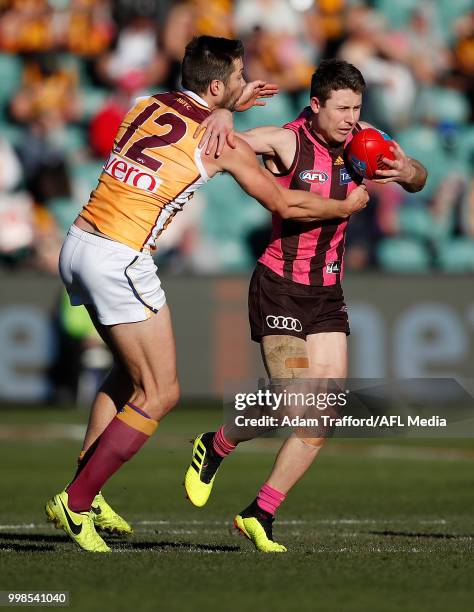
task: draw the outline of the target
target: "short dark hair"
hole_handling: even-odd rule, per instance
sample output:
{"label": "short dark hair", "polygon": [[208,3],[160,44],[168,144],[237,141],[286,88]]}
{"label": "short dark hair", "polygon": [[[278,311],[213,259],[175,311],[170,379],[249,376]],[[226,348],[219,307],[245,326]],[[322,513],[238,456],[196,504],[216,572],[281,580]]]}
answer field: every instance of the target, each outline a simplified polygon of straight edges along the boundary
{"label": "short dark hair", "polygon": [[349,89],[357,93],[361,93],[365,90],[366,84],[361,72],[353,65],[343,60],[337,59],[326,59],[321,62],[316,72],[312,75],[311,86],[311,97],[317,97],[323,107],[330,97],[332,91],[343,89]]}
{"label": "short dark hair", "polygon": [[243,57],[244,51],[243,43],[239,40],[208,36],[199,36],[192,39],[190,43],[186,46],[184,58],[182,64],[182,87],[199,94],[205,93],[212,80],[217,79],[226,84],[234,68],[233,64],[236,59]]}

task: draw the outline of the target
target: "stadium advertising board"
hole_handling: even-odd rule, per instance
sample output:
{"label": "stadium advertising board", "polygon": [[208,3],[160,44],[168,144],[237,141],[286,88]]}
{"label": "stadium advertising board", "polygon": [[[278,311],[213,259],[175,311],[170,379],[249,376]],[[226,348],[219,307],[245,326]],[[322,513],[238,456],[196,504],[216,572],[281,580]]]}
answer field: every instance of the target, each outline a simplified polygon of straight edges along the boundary
{"label": "stadium advertising board", "polygon": [[[355,378],[378,378],[469,377],[474,356],[472,337],[474,332],[474,299],[471,279],[464,277],[390,277],[378,275],[352,276],[344,285],[351,326],[350,347],[350,377]],[[183,395],[189,398],[220,398],[226,381],[251,379],[263,375],[258,348],[249,338],[246,303],[248,279],[243,277],[223,278],[190,278],[163,278],[163,285],[172,308],[177,344],[179,370]],[[0,400],[38,402],[49,399],[51,387],[47,372],[57,357],[57,344],[52,321],[61,290],[58,279],[24,273],[2,277],[2,291],[0,301]]]}

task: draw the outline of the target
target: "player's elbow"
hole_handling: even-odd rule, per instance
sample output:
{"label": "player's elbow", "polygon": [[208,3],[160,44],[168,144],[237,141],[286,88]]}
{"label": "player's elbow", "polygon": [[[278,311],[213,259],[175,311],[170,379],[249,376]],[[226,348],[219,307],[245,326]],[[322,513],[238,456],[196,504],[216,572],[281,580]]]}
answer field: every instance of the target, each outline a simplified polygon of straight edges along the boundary
{"label": "player's elbow", "polygon": [[273,203],[274,209],[272,212],[276,213],[283,219],[291,219],[293,215],[292,214],[291,206],[289,204],[282,196]]}
{"label": "player's elbow", "polygon": [[292,218],[291,211],[289,207],[285,204],[281,205],[276,211],[281,218],[286,220]]}
{"label": "player's elbow", "polygon": [[267,210],[273,214],[277,214],[283,218],[287,218],[288,212],[288,207],[286,203],[282,199],[278,197],[266,198],[257,198],[260,202]]}

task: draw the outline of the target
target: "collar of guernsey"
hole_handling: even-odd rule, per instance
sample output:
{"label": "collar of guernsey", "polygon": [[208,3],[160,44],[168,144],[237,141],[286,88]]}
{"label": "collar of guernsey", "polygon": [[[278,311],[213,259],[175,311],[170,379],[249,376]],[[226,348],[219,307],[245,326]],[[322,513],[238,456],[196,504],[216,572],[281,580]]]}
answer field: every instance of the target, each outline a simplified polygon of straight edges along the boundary
{"label": "collar of guernsey", "polygon": [[204,106],[209,107],[209,105],[206,101],[193,91],[182,88],[180,91],[200,104]]}
{"label": "collar of guernsey", "polygon": [[[199,95],[194,92],[190,90],[185,89],[181,88],[180,91],[200,104],[208,108],[209,108],[209,106],[208,102],[199,96]],[[140,96],[135,99],[135,103],[138,103],[140,101],[148,98],[148,96]]]}

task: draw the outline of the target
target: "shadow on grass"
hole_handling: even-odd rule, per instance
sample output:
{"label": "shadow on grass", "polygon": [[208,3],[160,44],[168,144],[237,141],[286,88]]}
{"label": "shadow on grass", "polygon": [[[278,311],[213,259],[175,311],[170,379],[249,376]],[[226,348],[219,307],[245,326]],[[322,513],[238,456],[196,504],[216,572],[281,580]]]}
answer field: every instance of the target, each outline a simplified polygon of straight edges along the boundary
{"label": "shadow on grass", "polygon": [[474,538],[474,535],[470,534],[457,534],[435,533],[426,533],[414,532],[396,531],[386,530],[384,531],[369,531],[368,533],[372,535],[395,537],[427,538],[428,539],[452,539],[456,540],[461,539],[470,539]]}
{"label": "shadow on grass", "polygon": [[35,542],[58,543],[71,542],[70,538],[66,535],[56,534],[32,534],[24,533],[4,532],[0,532],[0,546],[4,541]]}
{"label": "shadow on grass", "polygon": [[50,545],[22,544],[19,544],[15,542],[6,544],[3,546],[0,540],[0,551],[5,550],[9,552],[50,552],[54,551],[54,547]]}
{"label": "shadow on grass", "polygon": [[[4,548],[10,550],[17,552],[46,552],[55,550],[54,544],[72,543],[70,539],[67,535],[55,534],[36,534],[5,532],[0,533],[0,549]],[[240,551],[239,546],[217,545],[210,545],[187,542],[159,541],[131,541],[125,538],[109,538],[107,535],[106,539],[109,543],[118,545],[122,551],[155,550],[176,550],[189,551],[196,550],[206,552],[233,552]]]}

